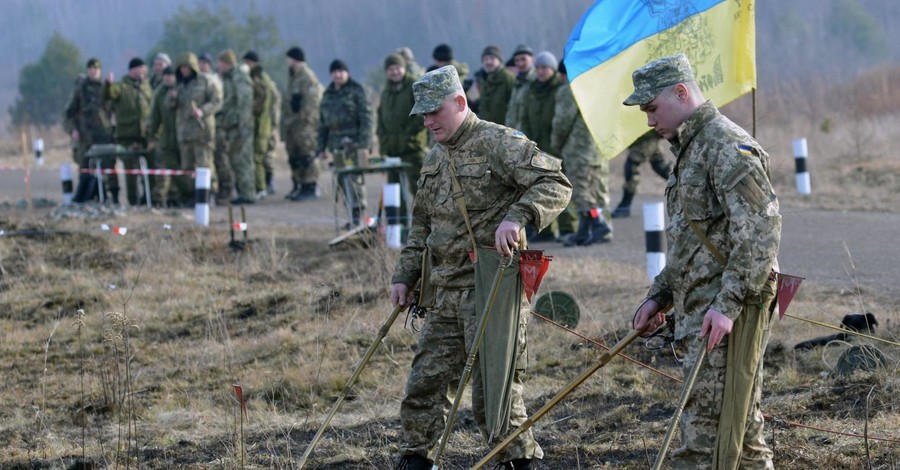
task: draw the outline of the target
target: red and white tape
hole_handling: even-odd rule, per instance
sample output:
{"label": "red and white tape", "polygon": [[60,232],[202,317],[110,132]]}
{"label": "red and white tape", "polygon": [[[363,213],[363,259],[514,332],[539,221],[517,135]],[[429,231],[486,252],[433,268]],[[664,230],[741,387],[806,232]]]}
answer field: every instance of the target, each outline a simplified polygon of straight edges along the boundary
{"label": "red and white tape", "polygon": [[81,168],[80,173],[97,174],[97,173],[104,174],[148,175],[159,175],[163,176],[180,175],[187,175],[194,177],[196,173],[192,170],[155,169],[149,169],[145,170],[139,169],[128,169],[124,170],[112,169],[101,169]]}

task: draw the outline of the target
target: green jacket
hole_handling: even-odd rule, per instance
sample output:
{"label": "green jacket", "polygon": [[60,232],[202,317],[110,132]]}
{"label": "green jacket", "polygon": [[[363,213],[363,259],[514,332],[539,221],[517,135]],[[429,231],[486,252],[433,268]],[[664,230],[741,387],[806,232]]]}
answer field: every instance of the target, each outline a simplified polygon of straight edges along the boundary
{"label": "green jacket", "polygon": [[[176,110],[176,125],[179,144],[184,143],[200,143],[210,145],[214,142],[216,126],[215,116],[222,104],[222,92],[213,79],[199,71],[198,58],[192,53],[188,53],[179,57],[175,65],[177,82],[175,95],[168,95],[166,99],[166,105]],[[181,69],[182,64],[188,66],[193,73],[189,76],[182,76]],[[199,120],[194,117],[193,111],[195,107],[201,110],[203,114]]]}
{"label": "green jacket", "polygon": [[552,148],[551,142],[552,126],[557,90],[562,84],[559,78],[558,74],[554,74],[547,82],[541,82],[537,80],[531,83],[525,97],[521,118],[521,130],[543,150],[548,151]]}
{"label": "green jacket", "polygon": [[80,76],[75,83],[75,87],[64,111],[63,127],[69,135],[76,129],[80,135],[81,142],[89,147],[92,143],[109,143],[112,139],[112,132],[110,116],[108,105],[102,98],[102,82],[91,80],[85,76]]}
{"label": "green jacket", "polygon": [[392,156],[415,155],[424,156],[427,148],[427,135],[423,119],[419,116],[410,116],[409,113],[415,103],[412,90],[413,77],[406,75],[400,83],[393,83],[388,81],[382,93],[377,118],[377,133],[381,154]]}
{"label": "green jacket", "polygon": [[478,104],[478,114],[481,119],[503,125],[505,121],[509,102],[516,83],[516,77],[504,67],[500,66],[495,72],[489,74],[483,69],[479,70],[475,76],[479,87],[480,97]]}
{"label": "green jacket", "polygon": [[521,115],[524,111],[525,100],[530,84],[536,80],[536,71],[533,66],[525,75],[516,75],[516,82],[509,101],[505,122],[506,126],[521,130]]}
{"label": "green jacket", "polygon": [[321,100],[316,153],[322,152],[327,149],[332,151],[343,148],[342,139],[347,138],[359,149],[368,149],[371,144],[372,122],[372,114],[370,105],[363,87],[351,78],[346,84],[339,89],[332,82],[326,90]]}
{"label": "green jacket", "polygon": [[216,116],[217,129],[223,131],[238,129],[249,134],[254,125],[253,112],[253,85],[249,75],[241,67],[236,65],[227,72],[221,74],[223,85],[223,96],[221,110]]}
{"label": "green jacket", "polygon": [[250,69],[250,77],[252,81],[253,99],[253,104],[252,108],[254,123],[254,152],[258,154],[267,152],[268,148],[269,138],[272,133],[274,124],[272,112],[272,103],[274,100],[273,92],[275,88],[272,80],[266,72],[260,66]]}
{"label": "green jacket", "polygon": [[135,80],[128,76],[124,76],[120,82],[116,83],[105,82],[103,88],[103,97],[110,102],[116,117],[116,126],[115,135],[116,141],[131,141],[147,139],[147,123],[150,113],[150,103],[152,99],[153,91],[148,80]]}
{"label": "green jacket", "polygon": [[177,151],[178,149],[176,126],[176,114],[175,110],[165,106],[166,97],[169,91],[175,87],[162,84],[155,89],[151,103],[151,108],[148,131],[148,140],[155,140],[158,144],[159,148],[164,151]]}

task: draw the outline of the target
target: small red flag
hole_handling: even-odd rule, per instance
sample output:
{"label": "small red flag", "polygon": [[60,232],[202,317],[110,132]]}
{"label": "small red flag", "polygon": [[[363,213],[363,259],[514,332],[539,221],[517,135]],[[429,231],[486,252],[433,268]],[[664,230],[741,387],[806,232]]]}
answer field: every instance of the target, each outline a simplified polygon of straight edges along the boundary
{"label": "small red flag", "polygon": [[245,417],[248,417],[246,404],[246,400],[243,395],[242,386],[239,384],[234,384],[233,387],[235,395],[241,407],[241,410]]}
{"label": "small red flag", "polygon": [[777,273],[777,296],[779,308],[779,320],[782,319],[790,303],[797,292],[801,283],[805,278],[781,273]]}

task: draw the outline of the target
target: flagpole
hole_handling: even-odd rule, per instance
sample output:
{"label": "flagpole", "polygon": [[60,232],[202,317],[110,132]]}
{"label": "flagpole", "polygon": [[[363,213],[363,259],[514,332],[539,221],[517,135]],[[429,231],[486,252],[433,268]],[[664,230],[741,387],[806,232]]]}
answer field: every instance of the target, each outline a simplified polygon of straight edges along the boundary
{"label": "flagpole", "polygon": [[755,140],[757,136],[757,89],[755,86],[752,90],[752,136]]}

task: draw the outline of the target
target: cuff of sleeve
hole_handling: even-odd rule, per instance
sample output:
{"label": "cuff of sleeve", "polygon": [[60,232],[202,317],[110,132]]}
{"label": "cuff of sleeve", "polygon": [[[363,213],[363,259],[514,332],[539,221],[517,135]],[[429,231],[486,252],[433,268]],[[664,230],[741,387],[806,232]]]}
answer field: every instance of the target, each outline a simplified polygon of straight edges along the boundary
{"label": "cuff of sleeve", "polygon": [[395,272],[392,277],[391,284],[395,284],[400,283],[404,284],[409,287],[414,286],[419,277],[415,275],[410,273]]}
{"label": "cuff of sleeve", "polygon": [[674,300],[672,291],[658,284],[654,283],[648,292],[647,298],[655,301],[659,306],[661,311],[662,310],[672,305]]}
{"label": "cuff of sleeve", "polygon": [[515,206],[512,206],[508,211],[505,217],[504,216],[504,221],[509,221],[517,223],[520,227],[524,227],[533,221],[530,213],[523,209]]}
{"label": "cuff of sleeve", "polygon": [[720,293],[710,307],[712,309],[722,313],[730,319],[735,320],[743,310],[743,303],[732,299],[726,293]]}

